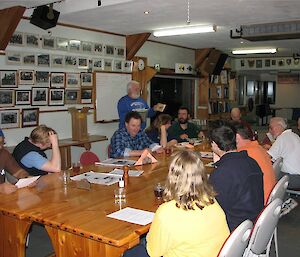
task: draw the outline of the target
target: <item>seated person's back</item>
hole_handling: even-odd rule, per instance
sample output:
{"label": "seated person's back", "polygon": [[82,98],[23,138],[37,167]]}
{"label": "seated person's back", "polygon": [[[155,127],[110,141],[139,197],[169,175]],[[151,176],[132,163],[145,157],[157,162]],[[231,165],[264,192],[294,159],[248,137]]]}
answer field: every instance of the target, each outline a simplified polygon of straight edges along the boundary
{"label": "seated person's back", "polygon": [[[61,168],[61,162],[60,153],[58,145],[58,140],[56,132],[52,129],[47,127],[44,125],[40,125],[34,129],[31,133],[29,138],[27,137],[14,148],[13,155],[20,166],[25,170],[32,176],[41,175],[45,175],[49,172],[59,172]],[[44,151],[49,148],[52,148],[52,156],[49,161]]]}
{"label": "seated person's back", "polygon": [[215,159],[220,158],[216,163],[216,168],[210,176],[210,181],[218,194],[216,198],[223,209],[225,211],[228,224],[231,231],[246,219],[250,219],[254,222],[257,216],[263,208],[264,204],[263,179],[263,175],[261,170],[256,161],[249,157],[246,151],[237,152],[236,143],[236,131],[231,125],[219,123],[220,124],[211,131],[212,149],[214,153]]}

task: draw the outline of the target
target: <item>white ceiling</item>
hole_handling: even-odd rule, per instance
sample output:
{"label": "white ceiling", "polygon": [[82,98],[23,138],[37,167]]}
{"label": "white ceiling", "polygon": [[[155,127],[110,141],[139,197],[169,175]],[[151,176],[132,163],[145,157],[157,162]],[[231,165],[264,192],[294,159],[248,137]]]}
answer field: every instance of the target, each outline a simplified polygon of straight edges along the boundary
{"label": "white ceiling", "polygon": [[[204,34],[166,37],[156,38],[151,35],[150,39],[154,40],[197,49],[211,47],[218,49],[229,54],[232,49],[242,48],[273,47],[279,48],[276,56],[291,56],[295,53],[300,53],[300,39],[257,42],[252,42],[244,40],[230,38],[230,30],[238,29],[242,25],[299,20],[300,6],[300,0],[190,0],[190,16],[191,24],[213,24],[217,25],[217,32]],[[185,25],[187,18],[187,0],[102,0],[99,8],[97,0],[66,0],[54,4],[54,9],[61,12],[58,22],[73,24],[126,35],[152,31],[158,28]],[[27,1],[23,0],[7,1],[0,0],[0,9],[12,6],[19,5],[30,7],[49,3],[54,1],[35,0]],[[25,13],[26,17],[31,15],[33,9],[30,9]],[[147,15],[143,14],[146,10],[151,13]]]}

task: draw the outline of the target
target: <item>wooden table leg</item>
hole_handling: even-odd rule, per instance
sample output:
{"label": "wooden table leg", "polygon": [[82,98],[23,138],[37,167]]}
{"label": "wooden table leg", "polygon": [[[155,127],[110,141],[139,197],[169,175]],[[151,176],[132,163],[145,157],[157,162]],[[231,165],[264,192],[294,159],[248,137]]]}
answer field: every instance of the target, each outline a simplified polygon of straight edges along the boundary
{"label": "wooden table leg", "polygon": [[100,257],[98,256],[105,257],[121,257],[126,248],[112,246],[99,241],[88,238],[55,228],[45,225],[45,227],[52,242],[53,247],[55,251],[55,256],[58,257]]}
{"label": "wooden table leg", "polygon": [[31,225],[31,222],[29,221],[17,219],[17,218],[0,213],[0,227],[1,231],[0,240],[0,257],[25,257],[25,244],[27,235]]}

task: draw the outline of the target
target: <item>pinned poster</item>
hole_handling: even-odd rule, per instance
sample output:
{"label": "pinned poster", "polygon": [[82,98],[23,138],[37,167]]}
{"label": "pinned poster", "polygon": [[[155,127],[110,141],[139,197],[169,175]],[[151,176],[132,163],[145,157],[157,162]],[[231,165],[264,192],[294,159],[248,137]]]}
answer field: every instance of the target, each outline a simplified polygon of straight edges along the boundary
{"label": "pinned poster", "polygon": [[144,150],[144,151],[138,160],[135,164],[136,166],[146,164],[152,163],[156,163],[157,161],[151,154],[148,150]]}

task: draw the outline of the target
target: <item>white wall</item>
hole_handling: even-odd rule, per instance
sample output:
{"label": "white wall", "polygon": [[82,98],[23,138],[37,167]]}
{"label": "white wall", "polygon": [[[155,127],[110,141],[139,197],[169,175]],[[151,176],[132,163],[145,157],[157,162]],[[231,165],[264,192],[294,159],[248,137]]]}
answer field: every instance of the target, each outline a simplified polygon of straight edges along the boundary
{"label": "white wall", "polygon": [[[150,42],[146,42],[145,44],[136,55],[141,56],[148,57],[148,65],[152,66],[156,63],[160,63],[162,68],[175,68],[175,62],[194,64],[194,51],[188,49]],[[61,26],[57,26],[51,30],[52,36],[86,41],[107,43],[116,46],[125,46],[125,37],[72,28]],[[40,113],[40,124],[45,124],[58,132],[59,138],[70,138],[72,133],[71,124],[71,115],[66,111],[62,112],[52,112]],[[118,123],[94,123],[93,111],[91,111],[92,114],[88,116],[88,132],[91,134],[105,135],[110,139],[113,133],[118,127]],[[19,128],[17,129],[4,129],[7,145],[10,146],[15,145],[22,140],[24,136],[28,136],[33,128]],[[6,65],[5,56],[0,56],[0,69],[24,69],[58,71],[70,72],[74,70],[69,68],[59,68],[31,67]],[[38,34],[41,36],[48,35],[48,32],[30,24],[28,20],[22,20],[15,31]],[[22,47],[7,46],[7,51],[22,51],[38,53],[42,52],[46,53],[68,55],[71,53],[61,51],[41,49],[33,49]],[[102,160],[107,157],[107,146],[110,141],[106,141],[92,144],[92,151],[96,152]],[[72,147],[72,157],[73,161],[78,160],[81,152],[83,152],[83,148]],[[62,109],[66,109],[71,106],[50,106],[40,107],[41,110]],[[30,106],[16,106],[13,108],[30,108]],[[24,88],[30,88],[30,86],[19,86],[18,90]],[[85,56],[86,55],[78,53],[73,55]],[[83,105],[76,105],[77,109],[83,106]],[[94,105],[84,105],[92,107]],[[81,70],[75,71],[80,73]]]}

